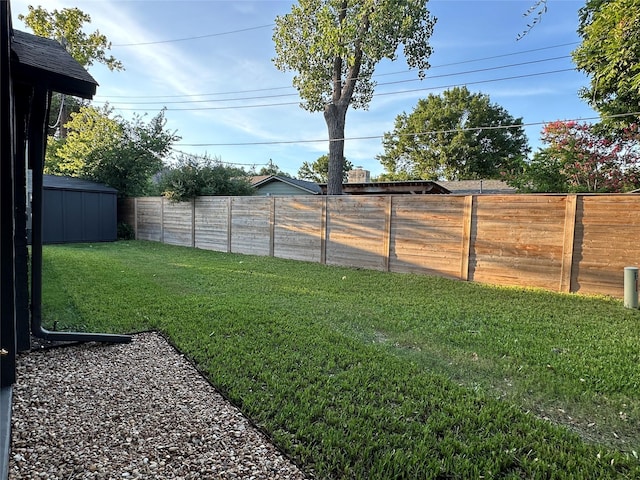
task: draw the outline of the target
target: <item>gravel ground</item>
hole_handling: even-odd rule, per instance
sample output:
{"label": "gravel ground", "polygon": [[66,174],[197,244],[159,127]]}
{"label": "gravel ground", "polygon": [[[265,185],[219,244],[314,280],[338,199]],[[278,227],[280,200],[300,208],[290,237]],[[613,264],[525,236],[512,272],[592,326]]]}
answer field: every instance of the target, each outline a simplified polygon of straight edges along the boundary
{"label": "gravel ground", "polygon": [[157,333],[136,334],[131,344],[111,345],[94,343],[34,351],[20,357],[18,363],[18,381],[14,389],[12,428],[12,444],[9,479],[194,479],[303,479],[308,478],[273,446],[236,408],[231,405],[171,346]]}

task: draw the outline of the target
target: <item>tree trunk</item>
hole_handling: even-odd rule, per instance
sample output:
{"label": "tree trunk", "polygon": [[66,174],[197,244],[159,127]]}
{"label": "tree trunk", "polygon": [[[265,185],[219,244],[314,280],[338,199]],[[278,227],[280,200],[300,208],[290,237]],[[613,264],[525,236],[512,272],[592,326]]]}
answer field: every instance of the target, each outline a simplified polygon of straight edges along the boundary
{"label": "tree trunk", "polygon": [[324,111],[324,115],[328,130],[329,138],[329,161],[327,187],[327,195],[342,195],[342,190],[344,163],[344,136],[346,113],[348,106],[348,102],[345,106],[330,104],[326,105]]}

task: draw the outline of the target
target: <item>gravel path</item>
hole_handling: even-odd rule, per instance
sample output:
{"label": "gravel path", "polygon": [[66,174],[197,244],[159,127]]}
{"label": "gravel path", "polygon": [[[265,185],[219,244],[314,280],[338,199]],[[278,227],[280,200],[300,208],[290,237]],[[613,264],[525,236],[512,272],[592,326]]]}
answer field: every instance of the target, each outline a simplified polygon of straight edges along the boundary
{"label": "gravel path", "polygon": [[11,454],[9,479],[192,479],[303,479],[308,478],[285,457],[205,380],[199,373],[157,333],[135,334],[132,343],[119,345],[87,344],[31,352],[18,358],[18,383],[14,389]]}

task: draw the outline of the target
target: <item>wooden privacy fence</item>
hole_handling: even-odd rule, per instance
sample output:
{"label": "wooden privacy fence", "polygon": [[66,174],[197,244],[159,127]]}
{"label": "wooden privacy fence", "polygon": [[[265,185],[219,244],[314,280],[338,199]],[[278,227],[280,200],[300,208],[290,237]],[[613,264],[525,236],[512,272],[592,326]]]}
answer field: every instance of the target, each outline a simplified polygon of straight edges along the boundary
{"label": "wooden privacy fence", "polygon": [[134,227],[136,238],[217,251],[259,255],[386,271],[434,274],[457,279],[493,284],[538,287],[556,291],[623,296],[623,270],[625,266],[640,266],[640,195],[478,195],[470,196],[438,195],[396,196],[200,197],[191,202],[172,203],[160,196],[120,200],[120,218]]}

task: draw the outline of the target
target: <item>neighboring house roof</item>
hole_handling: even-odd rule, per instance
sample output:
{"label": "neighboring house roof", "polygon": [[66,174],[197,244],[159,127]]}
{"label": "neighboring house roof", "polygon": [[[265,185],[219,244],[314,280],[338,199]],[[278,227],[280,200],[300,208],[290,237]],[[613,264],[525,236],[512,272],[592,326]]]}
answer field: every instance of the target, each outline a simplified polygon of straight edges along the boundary
{"label": "neighboring house roof", "polygon": [[437,181],[438,184],[447,189],[453,194],[475,195],[476,194],[512,194],[518,191],[501,180],[461,180],[459,181]]}
{"label": "neighboring house roof", "polygon": [[[354,183],[343,183],[343,193],[353,195],[397,194],[447,194],[451,192],[448,189],[432,181],[416,180],[410,181],[378,182]],[[327,189],[327,184],[320,184],[324,195]]]}
{"label": "neighboring house roof", "polygon": [[86,191],[112,193],[117,193],[117,189],[99,183],[72,177],[52,175],[43,175],[43,188],[48,189],[70,190],[79,191]]}
{"label": "neighboring house roof", "polygon": [[14,30],[11,45],[12,66],[15,70],[16,77],[26,79],[32,84],[36,78],[36,83],[43,85],[48,89],[57,92],[86,98],[90,98],[95,94],[98,83],[79,63],[75,61],[57,41]]}
{"label": "neighboring house roof", "polygon": [[256,176],[251,178],[251,183],[254,188],[258,189],[272,182],[280,182],[286,184],[302,191],[308,194],[321,194],[322,191],[319,185],[313,182],[287,177],[275,175],[269,175],[267,176]]}

